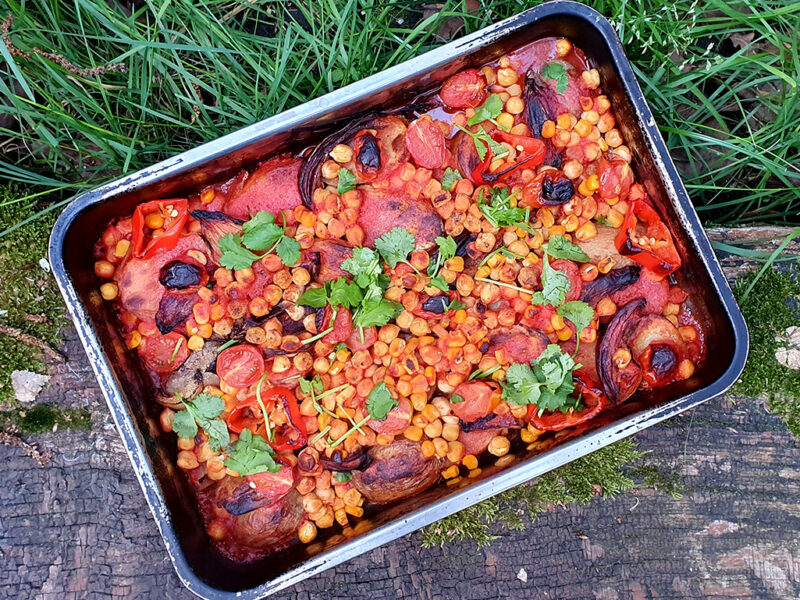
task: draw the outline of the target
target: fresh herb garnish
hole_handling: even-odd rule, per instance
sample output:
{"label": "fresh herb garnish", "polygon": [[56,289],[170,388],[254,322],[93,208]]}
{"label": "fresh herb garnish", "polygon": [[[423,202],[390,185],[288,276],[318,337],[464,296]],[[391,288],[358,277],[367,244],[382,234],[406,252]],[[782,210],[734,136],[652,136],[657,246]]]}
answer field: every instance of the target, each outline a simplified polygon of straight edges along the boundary
{"label": "fresh herb garnish", "polygon": [[333,475],[332,479],[338,483],[347,483],[351,481],[353,477],[350,472],[337,472]]}
{"label": "fresh herb garnish", "polygon": [[571,290],[571,285],[567,274],[550,266],[547,251],[543,256],[543,267],[541,278],[542,290],[533,294],[532,300],[532,304],[539,305],[549,304],[553,306],[557,307],[564,303],[566,295]]}
{"label": "fresh herb garnish", "polygon": [[383,272],[379,254],[370,248],[362,247],[354,248],[352,257],[342,262],[341,268],[353,275],[355,281],[359,287],[366,288],[371,284],[376,281]]}
{"label": "fresh herb garnish", "polygon": [[544,78],[555,80],[556,82],[556,92],[559,94],[563,94],[567,89],[569,81],[565,67],[560,63],[555,62],[547,64],[542,70],[541,74]]}
{"label": "fresh herb garnish", "polygon": [[585,302],[581,301],[571,301],[563,304],[557,310],[557,314],[573,323],[576,328],[576,334],[579,344],[581,332],[591,324],[595,314],[593,308]]}
{"label": "fresh herb garnish", "polygon": [[361,328],[373,326],[381,326],[386,324],[400,314],[403,309],[402,305],[396,302],[381,297],[381,299],[363,303],[353,318],[354,325]]}
{"label": "fresh herb garnish", "polygon": [[238,441],[233,445],[229,457],[224,460],[225,466],[243,476],[253,475],[265,472],[276,473],[280,471],[282,467],[274,460],[275,452],[260,435],[253,435],[249,429],[245,428],[240,432]]}
{"label": "fresh herb garnish", "polygon": [[396,267],[398,263],[404,263],[411,267],[417,274],[421,275],[417,268],[412,265],[407,259],[409,254],[415,249],[415,236],[403,228],[396,227],[375,240],[375,247],[388,265],[392,268]]}
{"label": "fresh herb garnish", "polygon": [[590,258],[581,248],[568,240],[562,235],[556,235],[551,237],[543,247],[550,256],[556,259],[565,259],[580,262],[589,262]]}
{"label": "fresh herb garnish", "polygon": [[377,420],[384,420],[391,409],[398,406],[398,401],[393,398],[385,383],[380,383],[373,388],[369,394],[366,403],[366,408],[370,418]]}
{"label": "fresh herb garnish", "polygon": [[597,224],[603,226],[610,226],[610,223],[604,215],[598,215],[596,218]]}
{"label": "fresh herb garnish", "polygon": [[506,371],[505,380],[502,384],[502,397],[508,401],[519,406],[537,405],[540,415],[546,410],[552,411],[559,410],[566,412],[571,409],[579,409],[581,399],[570,397],[574,390],[572,375],[574,370],[580,368],[581,364],[576,364],[572,356],[563,352],[557,344],[550,344],[542,354],[529,365],[521,363],[512,364]]}
{"label": "fresh herb garnish", "polygon": [[453,403],[460,403],[465,401],[464,397],[458,394],[453,393],[450,398],[450,402]]}
{"label": "fresh herb garnish", "polygon": [[511,206],[511,200],[514,195],[506,186],[502,188],[492,188],[489,201],[485,203],[482,193],[479,196],[478,203],[479,208],[489,222],[496,228],[515,225],[525,219],[526,215],[526,211],[524,208]]}
{"label": "fresh herb garnish", "polygon": [[174,362],[177,356],[181,346],[184,340],[183,336],[180,336],[177,341],[171,356],[170,361],[170,362]]}
{"label": "fresh herb garnish", "polygon": [[209,444],[214,451],[219,451],[228,446],[230,440],[226,422],[216,418],[225,410],[225,402],[221,397],[210,394],[205,393],[197,395],[192,401],[185,401],[178,393],[176,396],[184,406],[185,410],[176,412],[173,418],[173,431],[181,438],[194,438],[198,433],[198,422],[209,438]]}
{"label": "fresh herb garnish", "polygon": [[[285,266],[291,266],[297,263],[301,256],[299,243],[294,239],[285,235],[285,228],[276,224],[273,215],[267,211],[260,211],[251,219],[243,224],[241,234],[225,234],[219,241],[218,246],[221,251],[220,264],[227,269],[240,270],[250,267],[255,261],[274,251]],[[255,252],[265,252],[259,255]]]}
{"label": "fresh herb garnish", "polygon": [[478,264],[478,270],[488,262],[490,258],[496,254],[500,253],[507,257],[512,258],[520,259],[521,260],[525,258],[525,256],[514,253],[502,246],[486,255],[483,260]]}
{"label": "fresh herb garnish", "polygon": [[220,346],[218,347],[216,352],[219,353],[228,348],[239,343],[239,340],[233,339],[231,339],[224,343]]}
{"label": "fresh herb garnish", "polygon": [[440,182],[444,190],[448,191],[452,191],[458,181],[462,179],[461,175],[458,171],[448,167],[443,174]]}
{"label": "fresh herb garnish", "polygon": [[338,171],[338,178],[337,193],[340,195],[352,190],[356,188],[356,177],[350,170],[341,167]]}
{"label": "fresh herb garnish", "polygon": [[316,375],[311,381],[302,377],[299,378],[298,381],[299,386],[302,392],[306,394],[311,394],[315,391],[323,392],[324,385],[319,375]]}
{"label": "fresh herb garnish", "polygon": [[346,343],[342,342],[339,342],[341,343],[337,343],[334,347],[334,350],[338,352],[340,350],[344,349],[349,350],[349,348]]}
{"label": "fresh herb garnish", "polygon": [[458,126],[457,127],[472,138],[480,160],[484,161],[488,151],[491,151],[494,159],[500,158],[506,156],[510,151],[500,143],[494,140],[481,126],[476,134],[462,127]]}
{"label": "fresh herb garnish", "polygon": [[484,103],[475,109],[475,113],[467,122],[468,125],[473,125],[488,120],[493,122],[502,113],[503,107],[503,102],[498,94],[491,94],[484,102]]}
{"label": "fresh herb garnish", "polygon": [[495,372],[501,368],[501,364],[497,364],[484,371],[479,368],[474,371],[468,378],[469,381],[476,379],[482,379],[491,376]]}
{"label": "fresh herb garnish", "polygon": [[445,312],[452,310],[459,310],[464,309],[467,307],[456,298],[454,298],[448,305],[444,307]]}
{"label": "fresh herb garnish", "polygon": [[427,272],[430,277],[429,285],[443,291],[448,292],[450,288],[444,277],[438,274],[440,269],[446,261],[455,256],[458,246],[453,237],[449,235],[445,238],[440,236],[435,239],[438,246],[439,250],[435,261],[431,262],[428,266]]}

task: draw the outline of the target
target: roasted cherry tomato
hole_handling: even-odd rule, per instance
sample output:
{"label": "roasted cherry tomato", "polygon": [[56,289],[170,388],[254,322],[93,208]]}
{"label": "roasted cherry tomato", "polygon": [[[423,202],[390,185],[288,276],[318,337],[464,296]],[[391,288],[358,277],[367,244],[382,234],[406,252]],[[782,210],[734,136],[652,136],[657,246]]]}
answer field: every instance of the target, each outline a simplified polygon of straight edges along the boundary
{"label": "roasted cherry tomato", "polygon": [[377,328],[373,326],[361,329],[355,328],[346,342],[348,348],[354,352],[371,348],[377,340]]}
{"label": "roasted cherry tomato", "polygon": [[355,137],[353,145],[355,157],[355,167],[360,181],[369,181],[375,178],[382,166],[384,161],[380,143],[376,135],[376,130],[365,130],[358,131]]}
{"label": "roasted cherry tomato", "polygon": [[562,171],[554,169],[549,169],[539,174],[523,187],[521,206],[528,208],[538,208],[542,206],[556,206],[566,204],[574,196],[574,184],[566,177]]}
{"label": "roasted cherry tomato", "polygon": [[546,411],[539,417],[538,408],[534,405],[528,405],[528,416],[532,425],[537,429],[542,430],[555,431],[574,426],[588,421],[596,416],[610,404],[603,392],[586,377],[576,372],[573,376],[577,393],[581,394],[584,407],[581,411],[572,411],[564,413],[557,411]]}
{"label": "roasted cherry tomato", "polygon": [[169,373],[177,369],[189,356],[186,339],[177,332],[173,331],[165,335],[155,333],[144,337],[142,343],[138,346],[140,354],[150,368],[154,371],[162,374]]}
{"label": "roasted cherry tomato", "polygon": [[281,470],[276,473],[265,472],[252,475],[246,476],[247,481],[253,484],[255,490],[268,499],[270,503],[277,501],[288,493],[292,487],[294,482],[293,467],[286,465],[282,465]]}
{"label": "roasted cherry tomato", "polygon": [[636,185],[630,195],[628,210],[620,230],[615,239],[615,245],[620,254],[629,257],[647,269],[659,276],[663,277],[677,270],[681,265],[681,259],[669,230],[654,209],[648,203],[643,193]]}
{"label": "roasted cherry tomato", "polygon": [[245,388],[257,382],[264,372],[265,366],[263,356],[257,347],[247,344],[241,344],[222,350],[217,359],[217,374],[229,385],[236,388]]}
{"label": "roasted cherry tomato", "polygon": [[430,116],[425,115],[412,122],[409,126],[405,136],[405,144],[414,161],[418,166],[429,169],[440,167],[446,163],[448,156],[447,145],[443,130]]}
{"label": "roasted cherry tomato", "polygon": [[458,395],[465,399],[461,402],[451,403],[451,408],[454,414],[459,417],[462,421],[471,422],[488,415],[493,409],[492,403],[493,389],[486,383],[472,381],[474,382],[465,382],[456,387],[453,393]]}
{"label": "roasted cherry tomato", "polygon": [[629,164],[620,159],[610,160],[603,158],[600,163],[597,170],[600,186],[598,190],[599,196],[605,199],[619,198],[620,201],[626,199],[634,181],[634,174]]}
{"label": "roasted cherry tomato", "polygon": [[[333,330],[321,339],[326,343],[335,344],[347,341],[354,332],[351,312],[347,309],[340,306],[333,321]],[[330,328],[330,305],[325,308],[323,325],[324,329]]]}
{"label": "roasted cherry tomato", "polygon": [[[137,205],[132,218],[132,234],[133,256],[137,258],[145,258],[150,256],[160,249],[171,249],[176,246],[182,230],[188,218],[188,202],[184,199],[170,199],[153,201]],[[155,229],[150,229],[146,224],[146,219],[150,214],[157,215],[163,225]],[[154,235],[158,231],[161,235]]]}
{"label": "roasted cherry tomato", "polygon": [[407,428],[411,421],[413,409],[409,401],[401,397],[398,401],[398,405],[391,409],[383,420],[378,420],[372,419],[367,422],[367,426],[378,434],[389,435],[395,435],[401,433]]}
{"label": "roasted cherry tomato", "polygon": [[486,86],[486,80],[479,71],[475,69],[466,69],[447,79],[443,85],[440,94],[442,101],[448,106],[452,108],[461,108],[474,107],[479,105],[483,99]]}

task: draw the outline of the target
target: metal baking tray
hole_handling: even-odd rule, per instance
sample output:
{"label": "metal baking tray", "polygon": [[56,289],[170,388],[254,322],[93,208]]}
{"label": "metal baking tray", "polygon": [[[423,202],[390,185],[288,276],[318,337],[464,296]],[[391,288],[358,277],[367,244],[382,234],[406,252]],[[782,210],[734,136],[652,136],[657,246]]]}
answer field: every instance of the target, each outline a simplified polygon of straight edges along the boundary
{"label": "metal baking tray", "polygon": [[[49,246],[52,268],[178,575],[187,588],[203,598],[257,598],[267,595],[365,552],[695,406],[728,390],[743,369],[749,344],[746,326],[669,154],[613,28],[598,12],[576,2],[553,0],[380,73],[82,195],[64,211],[55,225]],[[161,432],[150,378],[142,373],[137,356],[125,348],[110,304],[101,300],[93,270],[92,245],[109,220],[131,214],[136,203],[161,197],[172,197],[225,177],[279,150],[297,150],[361,112],[399,107],[466,66],[479,66],[537,38],[560,35],[574,41],[600,73],[619,125],[635,158],[633,167],[673,232],[685,263],[680,282],[691,290],[704,309],[708,343],[707,361],[690,380],[648,393],[641,393],[578,430],[563,434],[550,449],[539,453],[522,451],[509,466],[485,468],[480,478],[463,480],[462,486],[436,486],[413,498],[383,507],[368,507],[363,519],[352,529],[329,528],[310,547],[296,543],[260,562],[239,565],[221,556],[208,539],[188,481],[175,466],[176,450],[173,435]]]}

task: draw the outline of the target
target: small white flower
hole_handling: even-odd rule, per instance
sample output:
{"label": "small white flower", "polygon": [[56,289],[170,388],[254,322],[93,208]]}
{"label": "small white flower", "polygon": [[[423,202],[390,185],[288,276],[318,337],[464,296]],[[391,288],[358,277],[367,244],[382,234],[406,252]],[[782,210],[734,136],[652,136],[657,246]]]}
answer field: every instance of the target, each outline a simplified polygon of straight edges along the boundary
{"label": "small white flower", "polygon": [[39,261],[39,265],[45,272],[50,273],[51,271],[51,267],[47,259],[42,257]]}

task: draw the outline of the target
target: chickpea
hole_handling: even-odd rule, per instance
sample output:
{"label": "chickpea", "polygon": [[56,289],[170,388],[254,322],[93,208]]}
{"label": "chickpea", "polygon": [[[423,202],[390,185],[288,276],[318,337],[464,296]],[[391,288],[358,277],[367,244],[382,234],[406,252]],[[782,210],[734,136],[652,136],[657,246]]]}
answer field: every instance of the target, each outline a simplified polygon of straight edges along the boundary
{"label": "chickpea", "polygon": [[178,453],[177,464],[181,469],[186,470],[191,470],[197,468],[199,465],[197,458],[192,451],[185,450]]}
{"label": "chickpea", "polygon": [[456,441],[460,432],[460,428],[457,424],[449,423],[445,423],[442,429],[442,438],[447,441]]}
{"label": "chickpea", "polygon": [[600,84],[600,77],[599,72],[595,69],[591,69],[582,73],[582,79],[586,86],[590,89],[596,89]]}
{"label": "chickpea", "polygon": [[497,82],[500,86],[504,87],[508,87],[517,83],[519,77],[517,73],[513,68],[509,67],[503,67],[497,70]]}
{"label": "chickpea", "polygon": [[353,158],[353,152],[352,148],[344,144],[338,144],[331,150],[330,154],[331,158],[338,163],[342,164],[350,162]]}
{"label": "chickpea", "polygon": [[495,436],[490,442],[488,448],[489,452],[493,455],[498,457],[503,456],[509,452],[510,448],[510,443],[508,439],[504,436]]}
{"label": "chickpea", "polygon": [[572,45],[570,41],[566,39],[561,39],[556,42],[556,52],[559,57],[563,57],[570,53],[572,49]]}
{"label": "chickpea", "polygon": [[175,412],[169,408],[165,408],[160,415],[160,424],[163,431],[168,433],[173,430],[172,423]]}
{"label": "chickpea", "polygon": [[338,172],[340,168],[339,164],[331,160],[326,160],[321,167],[321,173],[324,179],[333,179],[338,176]]}
{"label": "chickpea", "polygon": [[209,523],[207,531],[209,536],[213,539],[217,541],[221,541],[226,537],[228,532],[227,527],[223,521],[219,519],[214,519]]}
{"label": "chickpea", "polygon": [[524,111],[525,107],[523,100],[518,96],[512,96],[506,103],[505,110],[512,115],[516,115],[520,114]]}
{"label": "chickpea", "polygon": [[115,272],[115,268],[113,264],[108,261],[103,260],[95,262],[95,273],[100,277],[105,278],[109,278],[113,277]]}
{"label": "chickpea", "polygon": [[311,521],[304,521],[300,526],[298,530],[298,537],[302,543],[308,543],[315,539],[317,535],[317,528],[315,524]]}
{"label": "chickpea", "polygon": [[583,166],[579,161],[575,160],[568,160],[563,164],[562,169],[565,176],[570,179],[573,180],[577,179],[581,174],[582,176],[584,170]]}

